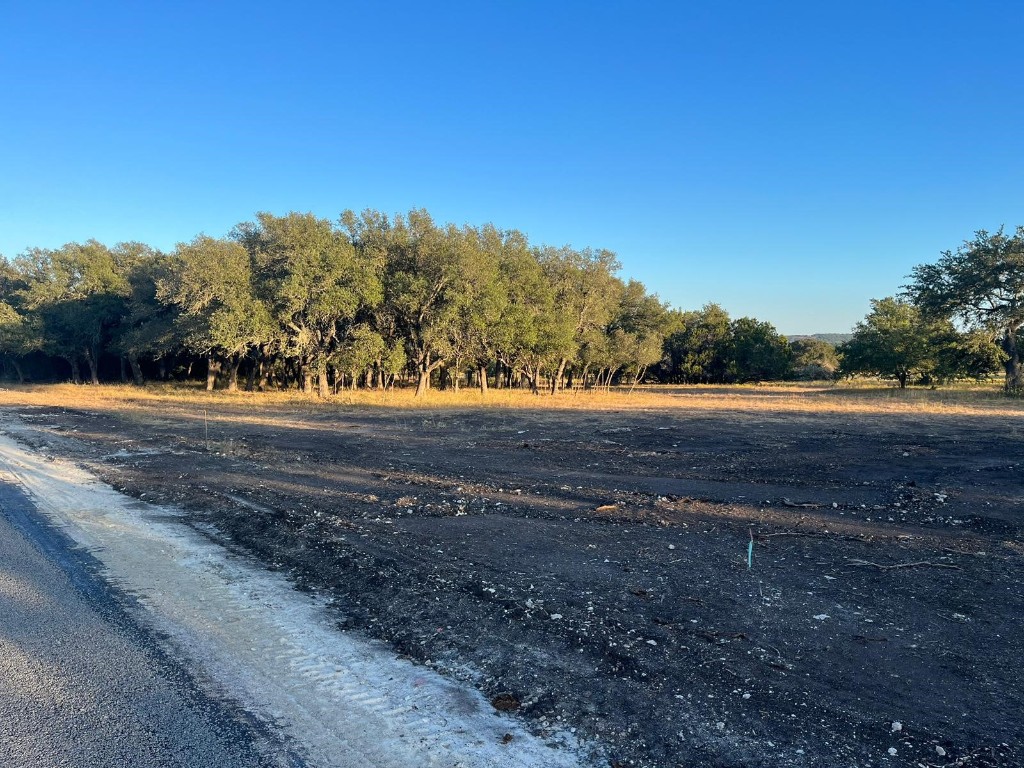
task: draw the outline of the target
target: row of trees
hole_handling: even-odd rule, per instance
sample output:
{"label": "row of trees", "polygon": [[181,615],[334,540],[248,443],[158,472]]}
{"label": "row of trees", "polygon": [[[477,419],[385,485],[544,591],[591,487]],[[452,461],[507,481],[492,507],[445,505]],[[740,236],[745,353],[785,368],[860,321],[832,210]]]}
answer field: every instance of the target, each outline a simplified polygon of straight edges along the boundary
{"label": "row of trees", "polygon": [[660,381],[678,383],[735,383],[793,379],[829,379],[835,376],[839,368],[839,359],[835,346],[814,338],[802,338],[790,342],[769,323],[748,317],[733,320],[718,304],[710,304],[697,311],[672,311],[667,326],[662,356],[657,372]]}
{"label": "row of trees", "polygon": [[201,235],[166,255],[137,242],[108,248],[98,242],[72,243],[58,249],[32,249],[0,268],[0,350],[15,365],[36,350],[65,361],[72,381],[81,381],[84,362],[91,382],[98,382],[103,355],[120,357],[139,384],[154,365],[162,374],[183,366],[187,375],[205,360],[209,389],[219,380],[233,390],[244,377],[248,388],[296,386],[323,394],[343,386],[388,386],[398,377],[413,377],[420,394],[438,380],[457,388],[464,378],[486,390],[488,383],[558,389],[574,382],[592,386],[626,378],[637,381],[660,357],[668,309],[639,282],[618,278],[619,264],[611,251],[531,246],[522,233],[487,227],[437,225],[424,210],[393,217],[374,211],[343,213],[337,223],[308,214],[259,214],[221,239]]}
{"label": "row of trees", "polygon": [[600,386],[649,378],[665,382],[721,383],[872,374],[906,383],[986,375],[1005,365],[1008,390],[1024,387],[1017,338],[1024,323],[1023,230],[1012,235],[982,233],[935,264],[918,267],[902,297],[872,301],[872,311],[840,348],[816,339],[786,340],[771,324],[748,317],[733,319],[714,303],[694,312],[670,309],[637,281],[620,279],[617,257],[610,251],[534,246],[517,230],[436,224],[424,210],[401,216],[345,211],[336,223],[309,214],[259,215],[221,239],[200,235],[167,255],[140,243],[72,243],[58,249],[31,249],[10,262],[0,259],[0,353],[21,379],[23,361],[41,356],[62,361],[71,380],[99,382],[102,363],[120,359],[122,378],[206,375],[208,389],[220,382],[228,389],[295,386],[324,394],[342,387],[388,387],[397,379],[414,382],[420,395],[433,385],[524,386],[534,390]]}

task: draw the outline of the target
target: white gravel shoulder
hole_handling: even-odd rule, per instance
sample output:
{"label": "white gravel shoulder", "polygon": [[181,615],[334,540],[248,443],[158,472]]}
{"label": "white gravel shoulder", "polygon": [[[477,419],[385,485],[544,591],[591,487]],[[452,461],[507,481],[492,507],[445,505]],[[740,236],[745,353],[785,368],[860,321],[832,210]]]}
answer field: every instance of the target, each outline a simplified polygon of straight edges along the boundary
{"label": "white gravel shoulder", "polygon": [[6,435],[0,435],[0,472],[21,484],[51,521],[103,563],[110,581],[139,599],[142,621],[169,638],[170,649],[221,695],[226,695],[299,745],[312,766],[330,767],[421,768],[432,766],[475,768],[569,768],[586,764],[583,747],[566,732],[545,741],[530,734],[515,719],[496,713],[479,691],[397,657],[387,646],[337,631],[320,600],[295,591],[283,577],[252,565],[179,522],[180,513],[170,508],[146,504],[120,494],[70,462],[33,453]]}

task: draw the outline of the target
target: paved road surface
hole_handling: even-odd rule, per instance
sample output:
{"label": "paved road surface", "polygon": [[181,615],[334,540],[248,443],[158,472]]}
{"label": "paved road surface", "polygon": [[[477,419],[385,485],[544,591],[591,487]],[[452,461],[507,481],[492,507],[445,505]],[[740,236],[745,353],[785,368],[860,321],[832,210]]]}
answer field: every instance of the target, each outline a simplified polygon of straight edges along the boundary
{"label": "paved road surface", "polygon": [[92,573],[96,563],[89,555],[74,550],[67,538],[40,521],[30,499],[16,486],[0,481],[0,765],[4,768],[181,767],[254,768],[264,766],[294,766],[303,764],[237,709],[202,694],[181,667],[161,653],[119,606],[117,594]]}

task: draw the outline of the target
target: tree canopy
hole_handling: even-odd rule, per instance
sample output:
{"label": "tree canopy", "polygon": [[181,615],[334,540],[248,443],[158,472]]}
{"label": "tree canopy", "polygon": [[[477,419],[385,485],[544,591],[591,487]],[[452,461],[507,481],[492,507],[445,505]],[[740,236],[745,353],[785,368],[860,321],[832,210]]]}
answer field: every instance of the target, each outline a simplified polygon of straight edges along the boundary
{"label": "tree canopy", "polygon": [[1012,235],[1007,235],[1001,228],[996,234],[978,230],[973,240],[966,241],[955,251],[944,251],[936,263],[916,266],[912,274],[912,282],[904,288],[906,296],[928,317],[955,317],[974,329],[988,334],[998,342],[1004,354],[1005,386],[1008,391],[1017,392],[1024,390],[1024,364],[1022,360],[1021,333],[1024,328],[1024,227],[1018,226]]}
{"label": "tree canopy", "polygon": [[793,378],[832,379],[837,373],[879,376],[906,384],[984,375],[1004,364],[1008,391],[1020,391],[1024,382],[1019,344],[1024,314],[1024,231],[978,235],[934,264],[917,267],[903,297],[876,300],[848,343],[839,347],[813,339],[786,340],[770,323],[751,317],[735,318],[712,302],[697,310],[672,309],[639,281],[622,277],[618,255],[605,249],[534,245],[521,231],[437,222],[423,209],[400,214],[346,210],[334,221],[307,213],[258,213],[220,238],[202,234],[164,253],[136,241],[107,246],[93,239],[52,249],[30,248],[12,261],[0,260],[0,364],[22,381],[35,370],[81,382],[84,361],[90,383],[116,375],[141,385],[147,377],[206,377],[207,388],[252,389],[295,387],[324,395],[346,388],[415,384],[418,395],[435,386],[526,387],[535,392],[636,384],[646,380],[692,384],[752,383]]}

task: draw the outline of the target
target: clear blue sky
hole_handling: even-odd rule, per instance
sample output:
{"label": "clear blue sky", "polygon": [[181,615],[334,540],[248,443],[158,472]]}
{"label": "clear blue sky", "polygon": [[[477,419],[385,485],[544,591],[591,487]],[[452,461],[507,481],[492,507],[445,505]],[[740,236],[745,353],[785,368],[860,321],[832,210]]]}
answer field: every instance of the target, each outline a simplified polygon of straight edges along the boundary
{"label": "clear blue sky", "polygon": [[869,300],[894,293],[915,264],[930,261],[979,230],[1024,224],[1024,66],[1019,41],[1024,5],[1018,2],[482,2],[449,3],[59,2],[4,2],[0,32],[0,252],[10,258],[29,246],[54,247],[71,240],[141,240],[166,250],[202,231],[217,236],[259,211],[309,210],[334,219],[342,209],[371,207],[394,213],[425,206],[438,220],[522,229],[537,243],[611,248],[619,254],[626,276],[639,278],[673,305],[690,309],[715,300],[734,314],[770,320],[784,333],[846,331],[867,312]]}

